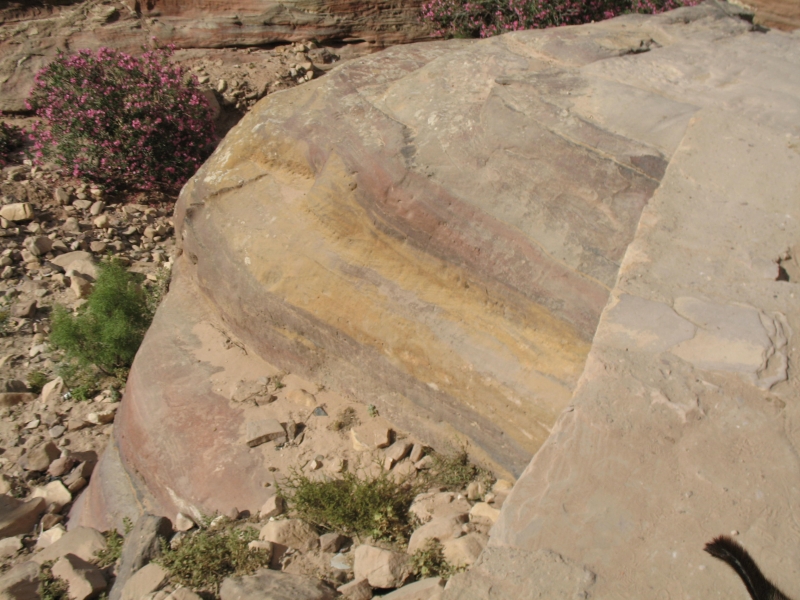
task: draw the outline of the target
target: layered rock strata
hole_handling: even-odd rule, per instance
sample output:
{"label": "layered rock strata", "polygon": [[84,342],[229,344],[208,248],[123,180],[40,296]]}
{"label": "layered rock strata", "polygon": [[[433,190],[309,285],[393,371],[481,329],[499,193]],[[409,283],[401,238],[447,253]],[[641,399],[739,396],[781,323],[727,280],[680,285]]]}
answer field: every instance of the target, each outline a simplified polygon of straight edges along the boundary
{"label": "layered rock strata", "polygon": [[[641,213],[659,185],[693,117],[734,74],[722,69],[709,84],[702,78],[705,47],[720,48],[749,33],[750,23],[728,16],[729,9],[707,7],[654,18],[632,16],[593,26],[521,33],[479,42],[456,41],[397,48],[341,66],[319,81],[268,97],[241,122],[183,191],[175,214],[182,250],[172,290],[136,360],[116,427],[114,448],[130,482],[128,497],[149,496],[152,509],[170,514],[188,504],[198,511],[257,509],[265,498],[255,482],[263,479],[264,463],[245,446],[243,410],[213,388],[210,376],[233,371],[233,366],[207,359],[199,324],[212,320],[268,368],[287,370],[376,408],[398,426],[437,448],[468,439],[475,456],[501,473],[520,474],[569,403],[600,316]],[[120,478],[99,476],[85,503],[110,507]],[[691,81],[695,96],[685,98],[669,93],[674,79]],[[757,118],[775,119],[742,100],[742,110]]]}

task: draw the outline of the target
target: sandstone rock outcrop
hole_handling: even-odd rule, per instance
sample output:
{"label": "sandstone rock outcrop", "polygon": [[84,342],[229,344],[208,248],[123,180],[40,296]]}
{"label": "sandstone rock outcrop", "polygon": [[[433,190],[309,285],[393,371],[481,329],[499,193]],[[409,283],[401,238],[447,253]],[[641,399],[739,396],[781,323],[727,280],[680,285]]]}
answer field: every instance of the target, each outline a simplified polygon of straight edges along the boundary
{"label": "sandstone rock outcrop", "polygon": [[[796,35],[751,33],[734,21],[695,20],[689,15],[712,14],[712,5],[653,19],[650,25],[685,41],[625,60],[596,62],[585,70],[607,80],[619,79],[696,107],[656,194],[644,210],[635,237],[627,251],[570,408],[564,412],[505,503],[488,545],[473,571],[450,580],[445,599],[462,600],[515,597],[672,598],[746,598],[744,586],[726,566],[703,552],[704,544],[718,534],[734,534],[774,582],[791,598],[800,592],[800,541],[793,528],[800,484],[794,424],[800,418],[797,340],[800,323],[798,280],[788,272],[800,233],[800,40]],[[524,594],[534,587],[541,596]],[[675,24],[683,16],[690,24]],[[688,58],[695,51],[702,60]]]}
{"label": "sandstone rock outcrop", "polygon": [[[239,443],[245,429],[244,412],[214,390],[209,377],[234,370],[232,364],[207,360],[198,324],[213,321],[239,339],[248,354],[372,405],[427,443],[464,435],[473,441],[478,455],[501,471],[519,474],[548,435],[558,415],[569,403],[599,318],[641,214],[661,180],[694,115],[706,103],[731,97],[719,85],[692,83],[685,98],[669,97],[670,81],[647,76],[650,70],[674,69],[677,80],[695,81],[702,71],[693,49],[699,43],[727,52],[752,26],[731,16],[732,8],[704,7],[652,19],[634,16],[588,27],[529,32],[477,42],[457,41],[399,47],[343,65],[322,79],[263,100],[227,138],[181,194],[175,224],[183,246],[172,288],[135,362],[115,428],[116,445],[107,453],[108,485],[94,486],[85,502],[96,512],[120,503],[110,464],[140,475],[118,479],[128,497],[146,496],[153,511],[172,515],[188,506],[198,511],[257,510],[267,498],[258,482],[267,476],[258,456]],[[776,102],[771,89],[755,90],[741,112],[762,120],[761,102]],[[729,80],[736,69],[731,65],[717,76]],[[768,116],[791,128],[791,117]],[[789,116],[795,105],[779,96]],[[636,68],[645,73],[639,81],[630,79]]]}

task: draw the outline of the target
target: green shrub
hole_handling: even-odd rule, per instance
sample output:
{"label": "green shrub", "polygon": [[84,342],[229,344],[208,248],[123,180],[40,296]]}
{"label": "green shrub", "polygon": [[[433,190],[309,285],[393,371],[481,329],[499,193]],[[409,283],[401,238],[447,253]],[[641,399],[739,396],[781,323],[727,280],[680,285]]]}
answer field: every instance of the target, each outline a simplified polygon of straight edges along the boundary
{"label": "green shrub", "polygon": [[391,473],[383,471],[377,476],[360,478],[354,473],[346,472],[339,478],[314,481],[301,472],[294,471],[279,485],[279,492],[286,501],[291,512],[299,518],[324,530],[332,530],[352,535],[380,540],[404,542],[410,534],[412,522],[408,510],[415,496],[422,490],[411,482],[397,483]]}
{"label": "green shrub", "polygon": [[431,577],[443,577],[448,578],[454,574],[464,570],[466,567],[461,565],[457,566],[452,565],[446,560],[442,543],[438,539],[432,538],[427,540],[423,547],[419,549],[412,555],[410,560],[412,573],[416,579],[423,579]]}
{"label": "green shrub", "polygon": [[27,376],[27,383],[29,388],[32,393],[39,394],[42,390],[49,380],[47,374],[41,371],[32,371]]}
{"label": "green shrub", "polygon": [[39,575],[39,586],[37,591],[41,600],[68,600],[68,585],[66,581],[53,575],[52,570],[53,561],[43,562],[40,568]]}
{"label": "green shrub", "polygon": [[95,366],[87,364],[82,364],[76,359],[65,359],[57,366],[57,373],[63,380],[73,399],[83,401],[88,400],[100,391],[100,384],[98,370]]}
{"label": "green shrub", "polygon": [[99,274],[93,290],[86,303],[79,308],[76,315],[71,314],[64,307],[56,306],[53,312],[50,340],[54,346],[65,351],[67,358],[77,360],[80,365],[92,364],[108,375],[123,375],[129,368],[152,319],[152,313],[148,305],[147,295],[140,285],[140,277],[127,271],[119,261],[111,260],[99,264]]}
{"label": "green shrub", "polygon": [[[97,565],[101,568],[107,567],[116,563],[120,558],[124,542],[124,536],[118,533],[116,529],[112,529],[104,534],[106,541],[106,548],[98,551],[94,554],[97,558]],[[129,534],[133,525],[131,521],[128,517],[124,517],[123,522],[125,535]]]}
{"label": "green shrub", "polygon": [[467,450],[463,447],[457,451],[449,454],[432,453],[432,465],[427,474],[429,481],[433,484],[441,486],[453,491],[463,490],[471,481],[483,481],[487,488],[494,478],[490,472],[470,462]]}
{"label": "green shrub", "polygon": [[196,590],[208,591],[216,594],[223,579],[232,576],[249,575],[269,563],[269,553],[263,550],[248,550],[248,543],[258,538],[258,531],[251,527],[243,529],[234,529],[229,526],[215,529],[201,529],[189,534],[173,550],[165,540],[161,540],[162,556],[155,561],[168,571],[172,581]]}

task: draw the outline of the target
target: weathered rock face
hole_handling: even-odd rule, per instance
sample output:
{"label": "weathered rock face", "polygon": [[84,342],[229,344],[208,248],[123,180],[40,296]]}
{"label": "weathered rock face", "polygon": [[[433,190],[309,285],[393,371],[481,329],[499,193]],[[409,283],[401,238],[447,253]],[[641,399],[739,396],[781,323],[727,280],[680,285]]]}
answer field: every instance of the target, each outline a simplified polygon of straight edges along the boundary
{"label": "weathered rock face", "polygon": [[98,0],[88,0],[63,6],[30,7],[26,3],[12,2],[0,7],[0,111],[22,111],[35,74],[55,57],[57,52],[106,46],[137,54],[155,40],[161,45],[174,44],[179,48],[215,48],[256,46],[282,42],[307,40],[328,41],[362,41],[376,48],[426,39],[431,35],[418,18],[421,0],[404,0],[400,3],[384,1],[364,6],[364,2],[352,1],[318,2],[310,0],[283,2],[252,0],[248,2],[206,1],[185,2],[150,0],[127,0],[109,3]]}
{"label": "weathered rock face", "polygon": [[[671,97],[628,74],[638,65],[658,71],[668,49],[700,62],[692,44],[745,34],[750,24],[706,8],[658,18],[631,17],[588,27],[528,32],[477,42],[456,41],[397,48],[341,66],[319,81],[267,98],[248,115],[183,191],[175,218],[183,249],[169,295],[137,356],[115,427],[115,439],[82,502],[89,513],[121,515],[139,505],[172,517],[179,510],[257,510],[266,498],[262,482],[269,478],[262,458],[244,443],[245,411],[219,392],[213,380],[256,358],[379,408],[380,414],[437,448],[459,436],[471,439],[475,453],[500,471],[519,475],[571,398],[600,315],[642,211],[657,187],[699,104]],[[240,340],[247,357],[221,359],[204,346],[217,328]]]}
{"label": "weathered rock face", "polygon": [[[792,527],[800,497],[797,423],[800,418],[797,335],[800,330],[800,289],[794,265],[800,231],[800,37],[780,33],[754,34],[732,20],[667,25],[671,20],[716,10],[707,6],[650,20],[655,41],[664,33],[686,40],[643,55],[594,63],[582,70],[610,81],[621,81],[697,107],[656,194],[643,212],[637,232],[626,254],[573,400],[506,500],[488,546],[473,571],[450,580],[446,600],[547,597],[636,598],[746,598],[744,584],[721,562],[703,552],[704,545],[717,535],[732,533],[789,598],[800,592],[800,540]],[[632,125],[637,113],[625,114]]]}

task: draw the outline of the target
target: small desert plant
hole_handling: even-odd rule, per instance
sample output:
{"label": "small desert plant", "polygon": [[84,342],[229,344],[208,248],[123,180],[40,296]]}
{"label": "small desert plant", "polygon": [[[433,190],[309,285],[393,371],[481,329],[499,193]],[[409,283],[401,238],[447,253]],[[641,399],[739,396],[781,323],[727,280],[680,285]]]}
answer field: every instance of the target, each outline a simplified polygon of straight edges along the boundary
{"label": "small desert plant", "polygon": [[431,538],[419,549],[412,555],[410,560],[412,573],[416,579],[423,579],[431,577],[441,577],[448,578],[454,574],[464,570],[465,566],[455,566],[450,564],[444,556],[444,549],[442,543],[437,539]]}
{"label": "small desert plant", "polygon": [[37,591],[41,600],[68,600],[68,585],[66,581],[60,578],[56,578],[52,572],[53,561],[43,562],[40,568],[39,575],[39,586]]}
{"label": "small desert plant", "polygon": [[49,380],[47,374],[41,371],[33,371],[28,374],[26,379],[27,381],[28,387],[32,393],[39,394],[42,390]]}
{"label": "small desert plant", "polygon": [[210,153],[214,144],[212,113],[207,101],[192,78],[187,78],[183,69],[170,63],[171,49],[146,52],[139,58],[108,48],[100,48],[96,53],[84,49],[73,55],[61,54],[38,74],[27,105],[40,119],[31,130],[34,158],[38,163],[50,160],[68,169],[71,175],[102,183],[111,188],[161,189],[174,192],[191,176]]}
{"label": "small desert plant", "polygon": [[74,316],[62,306],[56,306],[53,312],[50,340],[54,346],[65,351],[67,359],[75,360],[81,365],[93,364],[105,374],[122,376],[130,366],[152,319],[152,314],[148,306],[147,295],[140,285],[140,278],[126,270],[119,261],[110,260],[99,264],[99,274],[93,290],[85,304],[80,307]]}
{"label": "small desert plant", "polygon": [[455,491],[463,489],[472,481],[482,481],[488,487],[493,478],[490,472],[470,462],[466,448],[462,447],[458,450],[449,454],[431,453],[432,464],[426,476],[431,483]]}
{"label": "small desert plant", "polygon": [[[97,565],[102,568],[115,564],[119,559],[121,555],[124,542],[124,536],[118,533],[117,529],[112,529],[104,534],[106,541],[106,548],[98,551],[94,554],[97,558]],[[130,533],[133,525],[131,521],[128,517],[124,517],[123,522],[124,532],[126,536]]]}
{"label": "small desert plant", "polygon": [[56,371],[58,375],[62,378],[68,391],[73,399],[81,401],[88,400],[100,390],[100,378],[99,371],[94,365],[86,364],[82,364],[78,359],[68,358],[61,361],[58,365]]}
{"label": "small desert plant", "polygon": [[342,432],[347,431],[360,422],[353,407],[347,407],[342,410],[336,418],[327,428],[333,431]]}
{"label": "small desert plant", "polygon": [[341,477],[315,481],[299,471],[292,471],[279,487],[279,492],[286,501],[291,512],[299,518],[324,530],[336,531],[351,535],[389,541],[405,542],[410,534],[412,524],[408,509],[421,488],[408,482],[397,483],[389,472],[382,471],[377,475],[360,478],[355,473],[346,472]]}
{"label": "small desert plant", "polygon": [[433,26],[435,35],[445,37],[487,37],[512,31],[588,23],[611,18],[625,13],[643,13],[654,14],[680,7],[698,4],[700,0],[430,0],[422,4],[422,19]]}
{"label": "small desert plant", "polygon": [[240,529],[224,526],[213,529],[201,529],[189,534],[173,549],[165,540],[161,540],[162,556],[156,561],[168,571],[173,582],[198,590],[207,591],[216,594],[221,583],[226,577],[248,575],[269,564],[270,554],[267,550],[248,549],[248,543],[259,538],[257,530],[251,527]]}

